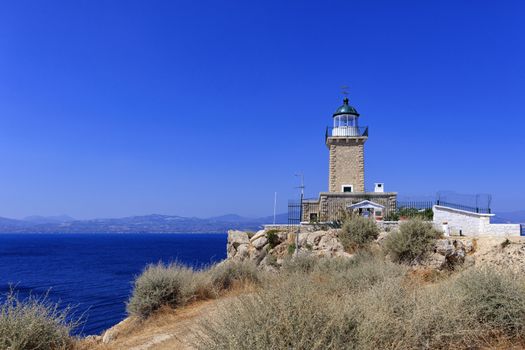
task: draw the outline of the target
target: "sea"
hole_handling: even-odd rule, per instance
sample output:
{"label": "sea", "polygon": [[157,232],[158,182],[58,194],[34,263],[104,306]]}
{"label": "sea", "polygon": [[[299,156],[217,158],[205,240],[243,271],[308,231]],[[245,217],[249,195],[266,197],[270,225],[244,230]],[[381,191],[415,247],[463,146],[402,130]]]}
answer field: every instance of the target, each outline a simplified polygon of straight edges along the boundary
{"label": "sea", "polygon": [[80,318],[81,324],[73,333],[82,336],[100,334],[126,317],[125,304],[131,294],[134,280],[148,264],[177,262],[199,269],[223,260],[226,256],[227,234],[202,234],[0,234],[0,292],[3,297],[13,289],[21,300],[31,295],[38,297],[47,296],[47,300],[59,303],[60,307],[73,307],[73,318]]}

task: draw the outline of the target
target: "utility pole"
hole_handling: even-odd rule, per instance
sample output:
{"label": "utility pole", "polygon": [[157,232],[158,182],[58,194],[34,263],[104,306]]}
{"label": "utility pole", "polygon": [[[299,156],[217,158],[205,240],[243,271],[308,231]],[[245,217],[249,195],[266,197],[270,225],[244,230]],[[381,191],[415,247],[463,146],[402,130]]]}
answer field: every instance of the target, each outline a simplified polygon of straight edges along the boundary
{"label": "utility pole", "polygon": [[295,244],[296,248],[294,254],[296,256],[298,255],[299,249],[299,237],[301,224],[303,213],[303,208],[304,190],[305,186],[304,185],[304,176],[302,173],[299,173],[294,175],[300,177],[301,181],[301,185],[298,188],[301,190],[300,195],[300,202],[299,219],[299,223],[296,234],[295,240]]}
{"label": "utility pole", "polygon": [[273,217],[273,225],[277,224],[276,223],[276,212],[277,196],[277,192],[275,192],[274,195],[274,200]]}

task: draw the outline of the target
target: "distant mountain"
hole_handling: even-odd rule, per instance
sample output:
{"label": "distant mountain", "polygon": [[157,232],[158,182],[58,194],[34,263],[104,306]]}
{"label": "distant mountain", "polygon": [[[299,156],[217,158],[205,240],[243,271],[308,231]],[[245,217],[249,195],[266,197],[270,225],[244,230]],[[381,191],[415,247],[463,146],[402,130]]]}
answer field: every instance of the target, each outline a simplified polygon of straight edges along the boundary
{"label": "distant mountain", "polygon": [[495,223],[525,223],[525,210],[520,210],[522,211],[504,212],[500,212],[496,213],[496,215],[491,221]]}
{"label": "distant mountain", "polygon": [[[247,218],[235,214],[231,214],[209,218],[186,217],[152,214],[153,215],[135,216],[120,218],[107,218],[87,220],[76,220],[68,216],[50,217],[33,216],[20,220],[0,218],[0,233],[216,233],[225,232],[230,229],[251,230],[259,230],[263,224],[273,224],[273,216],[260,218]],[[276,218],[276,223],[287,223],[287,214],[278,214]]]}
{"label": "distant mountain", "polygon": [[50,216],[46,217],[42,216],[28,216],[22,220],[33,224],[39,224],[62,223],[75,221],[75,219],[69,216],[65,215],[61,215],[59,216]]}
{"label": "distant mountain", "polygon": [[0,231],[2,227],[20,227],[27,226],[30,224],[26,222],[21,220],[12,219],[0,217]]}

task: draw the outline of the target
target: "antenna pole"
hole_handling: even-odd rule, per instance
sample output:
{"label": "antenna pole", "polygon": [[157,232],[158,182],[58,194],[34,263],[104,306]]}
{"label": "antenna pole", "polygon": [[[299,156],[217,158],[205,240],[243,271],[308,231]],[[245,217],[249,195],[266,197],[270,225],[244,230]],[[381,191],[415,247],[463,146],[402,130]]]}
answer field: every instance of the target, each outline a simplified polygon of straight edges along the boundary
{"label": "antenna pole", "polygon": [[301,185],[299,188],[301,189],[300,202],[300,207],[299,214],[300,218],[299,219],[299,223],[295,239],[295,244],[296,248],[294,254],[296,256],[298,255],[299,251],[299,237],[301,224],[303,213],[303,208],[304,190],[305,186],[304,185],[304,177],[303,173],[298,173],[300,174],[295,174],[295,176],[299,176],[301,179]]}
{"label": "antenna pole", "polygon": [[273,221],[273,225],[277,224],[276,223],[276,212],[277,196],[277,192],[275,192],[274,195],[274,200]]}

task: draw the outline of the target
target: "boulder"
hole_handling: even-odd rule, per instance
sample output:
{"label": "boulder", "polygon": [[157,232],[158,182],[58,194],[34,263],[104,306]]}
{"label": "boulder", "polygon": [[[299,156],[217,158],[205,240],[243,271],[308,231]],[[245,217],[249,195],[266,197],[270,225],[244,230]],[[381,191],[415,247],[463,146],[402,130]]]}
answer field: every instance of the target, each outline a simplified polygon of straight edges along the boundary
{"label": "boulder", "polygon": [[468,254],[472,252],[474,252],[474,242],[471,240],[466,240],[464,241],[463,242],[463,247],[466,254]]}
{"label": "boulder", "polygon": [[300,246],[304,246],[308,245],[312,247],[317,246],[322,237],[326,235],[328,231],[316,231],[314,232],[310,232],[300,233],[299,236],[299,242]]}
{"label": "boulder", "polygon": [[280,258],[286,256],[288,253],[288,243],[284,242],[271,249],[269,253],[276,257],[276,258]]}
{"label": "boulder", "polygon": [[107,344],[113,341],[118,338],[118,337],[124,330],[128,328],[133,324],[137,322],[137,319],[132,317],[128,317],[119,323],[105,331],[103,335],[102,336],[102,343]]}
{"label": "boulder", "polygon": [[234,258],[237,252],[237,250],[232,246],[234,245],[228,244],[227,247],[227,258],[229,259]]}
{"label": "boulder", "polygon": [[277,233],[277,235],[279,239],[280,242],[283,242],[287,240],[288,238],[288,232],[284,231],[281,231]]}
{"label": "boulder", "polygon": [[233,246],[233,247],[237,249],[239,245],[244,244],[249,244],[250,242],[249,238],[247,233],[245,232],[235,230],[232,230],[228,231],[228,244]]}
{"label": "boulder", "polygon": [[434,249],[435,253],[437,253],[441,255],[446,256],[453,254],[456,248],[455,247],[451,240],[447,239],[441,239],[436,242]]}
{"label": "boulder", "polygon": [[243,260],[249,257],[249,249],[248,244],[240,244],[237,248],[237,252],[234,257],[235,259],[239,260]]}
{"label": "boulder", "polygon": [[250,238],[250,242],[252,242],[262,237],[266,237],[266,232],[265,230],[261,230],[257,232],[256,232],[252,238]]}
{"label": "boulder", "polygon": [[336,252],[341,252],[345,251],[343,246],[337,238],[331,235],[327,234],[323,236],[322,235],[319,241],[317,246],[314,246],[314,250],[321,250],[333,253]]}
{"label": "boulder", "polygon": [[447,256],[446,257],[447,263],[448,263],[450,267],[454,267],[456,265],[462,264],[464,263],[466,254],[464,248],[459,248],[461,249],[456,249],[453,253]]}
{"label": "boulder", "polygon": [[251,241],[252,244],[254,248],[258,250],[259,249],[263,248],[268,242],[267,236],[263,235]]}
{"label": "boulder", "polygon": [[264,258],[266,257],[267,253],[267,249],[263,249],[265,248],[261,249],[255,249],[250,251],[250,259],[254,261],[257,264],[255,265],[259,265]]}
{"label": "boulder", "polygon": [[444,255],[437,253],[432,253],[427,256],[421,263],[421,265],[434,269],[440,270],[444,268],[447,264],[447,259]]}

